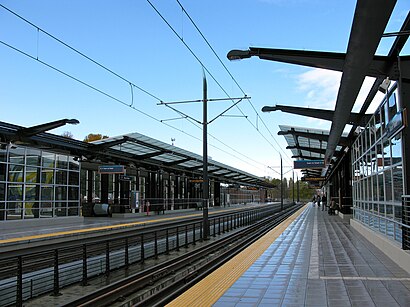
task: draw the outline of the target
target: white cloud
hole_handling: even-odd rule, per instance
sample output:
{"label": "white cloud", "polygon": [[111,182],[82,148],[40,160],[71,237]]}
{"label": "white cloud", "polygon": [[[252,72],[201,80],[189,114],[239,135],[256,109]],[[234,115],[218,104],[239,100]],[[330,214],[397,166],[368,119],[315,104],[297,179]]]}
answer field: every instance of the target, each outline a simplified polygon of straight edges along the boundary
{"label": "white cloud", "polygon": [[299,91],[306,93],[306,100],[304,101],[304,105],[314,108],[334,109],[335,103],[340,82],[341,74],[340,72],[333,71],[321,69],[312,69],[308,71],[297,76],[297,80],[298,86]]}

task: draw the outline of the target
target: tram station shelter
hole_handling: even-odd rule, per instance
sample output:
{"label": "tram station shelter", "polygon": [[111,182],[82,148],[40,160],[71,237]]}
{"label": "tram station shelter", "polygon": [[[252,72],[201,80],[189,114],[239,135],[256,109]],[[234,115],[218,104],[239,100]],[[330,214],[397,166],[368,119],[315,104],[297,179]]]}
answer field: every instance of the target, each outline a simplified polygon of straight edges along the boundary
{"label": "tram station shelter", "polygon": [[[410,12],[398,33],[384,33],[396,1],[358,1],[356,8],[346,53],[251,47],[247,50],[231,50],[227,56],[230,61],[255,57],[265,60],[338,71],[342,73],[334,110],[326,110],[282,105],[264,106],[262,112],[280,111],[325,120],[332,121],[330,132],[306,127],[280,126],[279,134],[285,137],[295,160],[295,168],[301,168],[304,175],[302,179],[317,185],[327,197],[328,203],[332,201],[336,202],[342,214],[351,217],[350,223],[379,247],[384,246],[386,250],[396,247],[402,250],[410,250],[410,129],[409,125],[410,89],[410,56],[401,54],[410,33]],[[359,112],[351,112],[366,76],[375,77],[374,82]],[[388,55],[375,55],[377,48],[383,37],[395,37]],[[368,113],[368,109],[378,91],[385,93],[375,112]],[[347,125],[351,125],[350,132],[345,133]]]}
{"label": "tram station shelter", "polygon": [[[202,198],[202,177],[203,167],[202,156],[162,142],[138,133],[132,133],[88,143],[52,134],[45,131],[70,123],[78,123],[76,120],[65,119],[32,127],[22,127],[0,121],[0,223],[19,220],[80,216],[82,209],[96,203],[109,205],[113,213],[146,212],[148,201],[152,210],[159,207],[164,210],[186,209],[201,206]],[[264,202],[267,195],[267,189],[273,186],[261,178],[210,159],[208,163],[208,171],[210,182],[211,205],[222,206],[233,203]]]}

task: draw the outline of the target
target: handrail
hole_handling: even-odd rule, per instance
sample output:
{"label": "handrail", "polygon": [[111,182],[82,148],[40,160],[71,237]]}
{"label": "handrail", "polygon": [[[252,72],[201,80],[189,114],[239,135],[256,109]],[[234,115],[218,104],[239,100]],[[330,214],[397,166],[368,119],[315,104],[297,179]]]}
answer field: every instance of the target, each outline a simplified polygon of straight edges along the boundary
{"label": "handrail", "polygon": [[356,207],[353,207],[351,208],[355,211],[360,211],[368,213],[370,215],[386,220],[399,225],[403,227],[408,228],[410,229],[410,225],[407,225],[397,221],[398,220],[393,220],[390,218],[380,215],[375,214],[370,211],[365,211],[367,210],[360,209]]}

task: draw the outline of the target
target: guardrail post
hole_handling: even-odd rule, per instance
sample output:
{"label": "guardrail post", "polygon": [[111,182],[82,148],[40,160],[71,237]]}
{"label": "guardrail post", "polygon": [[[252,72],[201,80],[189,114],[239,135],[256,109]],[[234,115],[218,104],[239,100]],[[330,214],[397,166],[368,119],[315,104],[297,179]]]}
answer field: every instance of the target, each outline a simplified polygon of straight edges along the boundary
{"label": "guardrail post", "polygon": [[216,219],[211,220],[213,221],[213,237],[216,237]]}
{"label": "guardrail post", "polygon": [[87,253],[86,244],[83,244],[82,255],[82,263],[83,261],[82,270],[82,286],[87,286],[88,284],[88,276],[87,259]]}
{"label": "guardrail post", "polygon": [[166,253],[164,254],[169,255],[169,231],[167,227],[166,232]]}
{"label": "guardrail post", "polygon": [[410,197],[409,195],[402,195],[402,225],[403,223],[402,230],[402,249],[405,250],[409,250],[410,248],[410,207],[409,203]]}
{"label": "guardrail post", "polygon": [[195,222],[193,225],[193,245],[196,245],[196,237],[195,233],[196,229],[195,226],[196,228]]}
{"label": "guardrail post", "polygon": [[218,221],[218,235],[221,235],[221,221],[219,216]]}
{"label": "guardrail post", "polygon": [[54,252],[54,277],[53,292],[53,296],[57,296],[60,295],[59,290],[59,262],[58,253],[58,249],[55,249]]}
{"label": "guardrail post", "polygon": [[144,241],[144,236],[145,235],[141,234],[141,263],[144,263],[145,257]]}
{"label": "guardrail post", "polygon": [[106,266],[105,270],[105,274],[108,276],[110,272],[110,250],[109,241],[106,241],[106,260],[105,262]]}
{"label": "guardrail post", "polygon": [[23,306],[23,284],[22,280],[23,272],[23,263],[22,256],[19,256],[17,260],[17,281],[16,302],[16,306]]}
{"label": "guardrail post", "polygon": [[179,228],[177,225],[176,232],[176,251],[179,251]]}
{"label": "guardrail post", "polygon": [[158,259],[158,246],[157,231],[155,231],[154,234],[154,255],[155,259]]}
{"label": "guardrail post", "polygon": [[185,225],[185,248],[188,248],[188,225]]}
{"label": "guardrail post", "polygon": [[124,259],[125,267],[128,268],[129,264],[129,243],[128,238],[125,238],[124,255]]}

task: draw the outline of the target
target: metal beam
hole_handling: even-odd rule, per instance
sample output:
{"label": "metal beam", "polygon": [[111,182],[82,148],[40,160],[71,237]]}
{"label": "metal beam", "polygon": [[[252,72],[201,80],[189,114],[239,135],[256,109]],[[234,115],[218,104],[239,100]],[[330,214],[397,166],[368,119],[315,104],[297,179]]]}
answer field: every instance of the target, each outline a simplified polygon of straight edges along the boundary
{"label": "metal beam", "polygon": [[315,157],[306,156],[302,155],[295,155],[290,158],[294,159],[292,158],[297,159],[315,160],[323,160],[323,158]]}
{"label": "metal beam", "polygon": [[[301,137],[318,140],[327,142],[329,135],[327,134],[323,134],[307,132],[297,131],[292,128],[292,130],[284,131],[280,131],[276,134],[281,135],[286,135],[291,134],[297,137]],[[348,137],[341,137],[339,141],[339,145],[342,146],[349,146],[351,142]]]}
{"label": "metal beam", "polygon": [[323,154],[324,155],[326,151],[325,149],[315,148],[303,146],[287,146],[286,149],[294,149],[306,151],[319,154]]}
{"label": "metal beam", "polygon": [[[290,106],[278,105],[273,106],[265,106],[262,108],[262,112],[278,111],[279,110],[283,112],[300,115],[325,120],[332,121],[334,116],[334,111],[321,109],[301,107]],[[365,115],[367,114],[362,115],[358,113],[350,113],[349,121],[348,123],[352,125],[365,126],[370,119],[372,115]]]}
{"label": "metal beam", "polygon": [[80,123],[77,119],[63,119],[51,122],[30,127],[18,129],[17,134],[23,137],[30,137],[56,128],[61,127],[67,124],[73,124],[75,125]]}
{"label": "metal beam", "polygon": [[395,5],[396,1],[371,0],[358,0],[356,8],[350,37],[340,86],[337,97],[335,111],[330,132],[325,158],[325,162],[330,163],[332,157],[343,131],[344,127],[348,122],[349,116],[370,66],[383,33]]}

